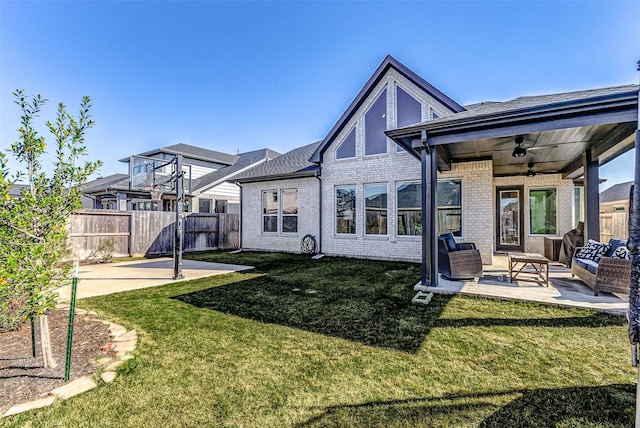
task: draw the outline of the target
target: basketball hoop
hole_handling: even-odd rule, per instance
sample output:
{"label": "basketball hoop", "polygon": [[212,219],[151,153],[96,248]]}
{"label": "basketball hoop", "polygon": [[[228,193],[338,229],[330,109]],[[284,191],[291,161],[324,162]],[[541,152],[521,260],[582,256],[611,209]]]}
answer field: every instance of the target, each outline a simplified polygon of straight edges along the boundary
{"label": "basketball hoop", "polygon": [[161,201],[163,193],[162,188],[159,186],[155,186],[157,187],[154,187],[149,190],[151,198],[151,200],[158,202]]}

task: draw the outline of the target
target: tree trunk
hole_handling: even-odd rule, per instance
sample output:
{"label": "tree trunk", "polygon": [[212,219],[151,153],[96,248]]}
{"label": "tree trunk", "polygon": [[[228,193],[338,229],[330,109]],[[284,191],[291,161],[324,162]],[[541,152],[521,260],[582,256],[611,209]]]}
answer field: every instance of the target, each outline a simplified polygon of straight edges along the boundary
{"label": "tree trunk", "polygon": [[58,366],[54,359],[52,354],[51,347],[50,334],[47,315],[40,315],[39,318],[40,327],[42,359],[43,359],[43,368],[54,368]]}

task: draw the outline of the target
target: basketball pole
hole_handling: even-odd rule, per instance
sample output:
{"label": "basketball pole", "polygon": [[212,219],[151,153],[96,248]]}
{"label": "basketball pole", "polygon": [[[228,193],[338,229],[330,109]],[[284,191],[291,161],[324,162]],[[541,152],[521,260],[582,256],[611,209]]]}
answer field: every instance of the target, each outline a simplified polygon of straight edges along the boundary
{"label": "basketball pole", "polygon": [[175,179],[176,199],[175,207],[176,213],[176,221],[174,245],[174,275],[173,279],[175,280],[184,278],[182,271],[183,222],[184,188],[182,166],[182,155],[178,155],[175,157],[176,167]]}

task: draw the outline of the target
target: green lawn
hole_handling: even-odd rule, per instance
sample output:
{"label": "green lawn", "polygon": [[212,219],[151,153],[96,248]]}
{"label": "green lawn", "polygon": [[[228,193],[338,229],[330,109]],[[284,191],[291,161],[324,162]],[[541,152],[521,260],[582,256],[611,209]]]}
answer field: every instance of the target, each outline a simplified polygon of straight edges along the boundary
{"label": "green lawn", "polygon": [[418,264],[329,258],[313,260],[306,256],[260,253],[216,253],[197,255],[197,259],[257,266],[255,270],[83,300],[78,307],[99,311],[99,316],[138,331],[140,340],[133,360],[122,369],[114,382],[48,408],[0,420],[0,426],[160,426],[297,427],[344,426],[371,426],[594,427],[633,426],[636,371],[631,367],[625,319],[589,311],[463,297],[435,296],[429,306],[411,304],[412,288],[419,278]]}

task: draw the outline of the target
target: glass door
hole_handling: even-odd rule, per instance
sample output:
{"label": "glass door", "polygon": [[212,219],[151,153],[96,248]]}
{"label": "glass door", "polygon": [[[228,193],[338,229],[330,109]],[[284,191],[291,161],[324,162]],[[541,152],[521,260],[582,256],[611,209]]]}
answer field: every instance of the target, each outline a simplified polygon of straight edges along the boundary
{"label": "glass door", "polygon": [[523,231],[522,227],[523,221],[522,201],[523,187],[513,187],[511,188],[497,188],[497,193],[496,202],[497,200],[496,213],[497,233],[496,246],[497,250],[508,251],[522,251],[524,247],[523,242]]}

